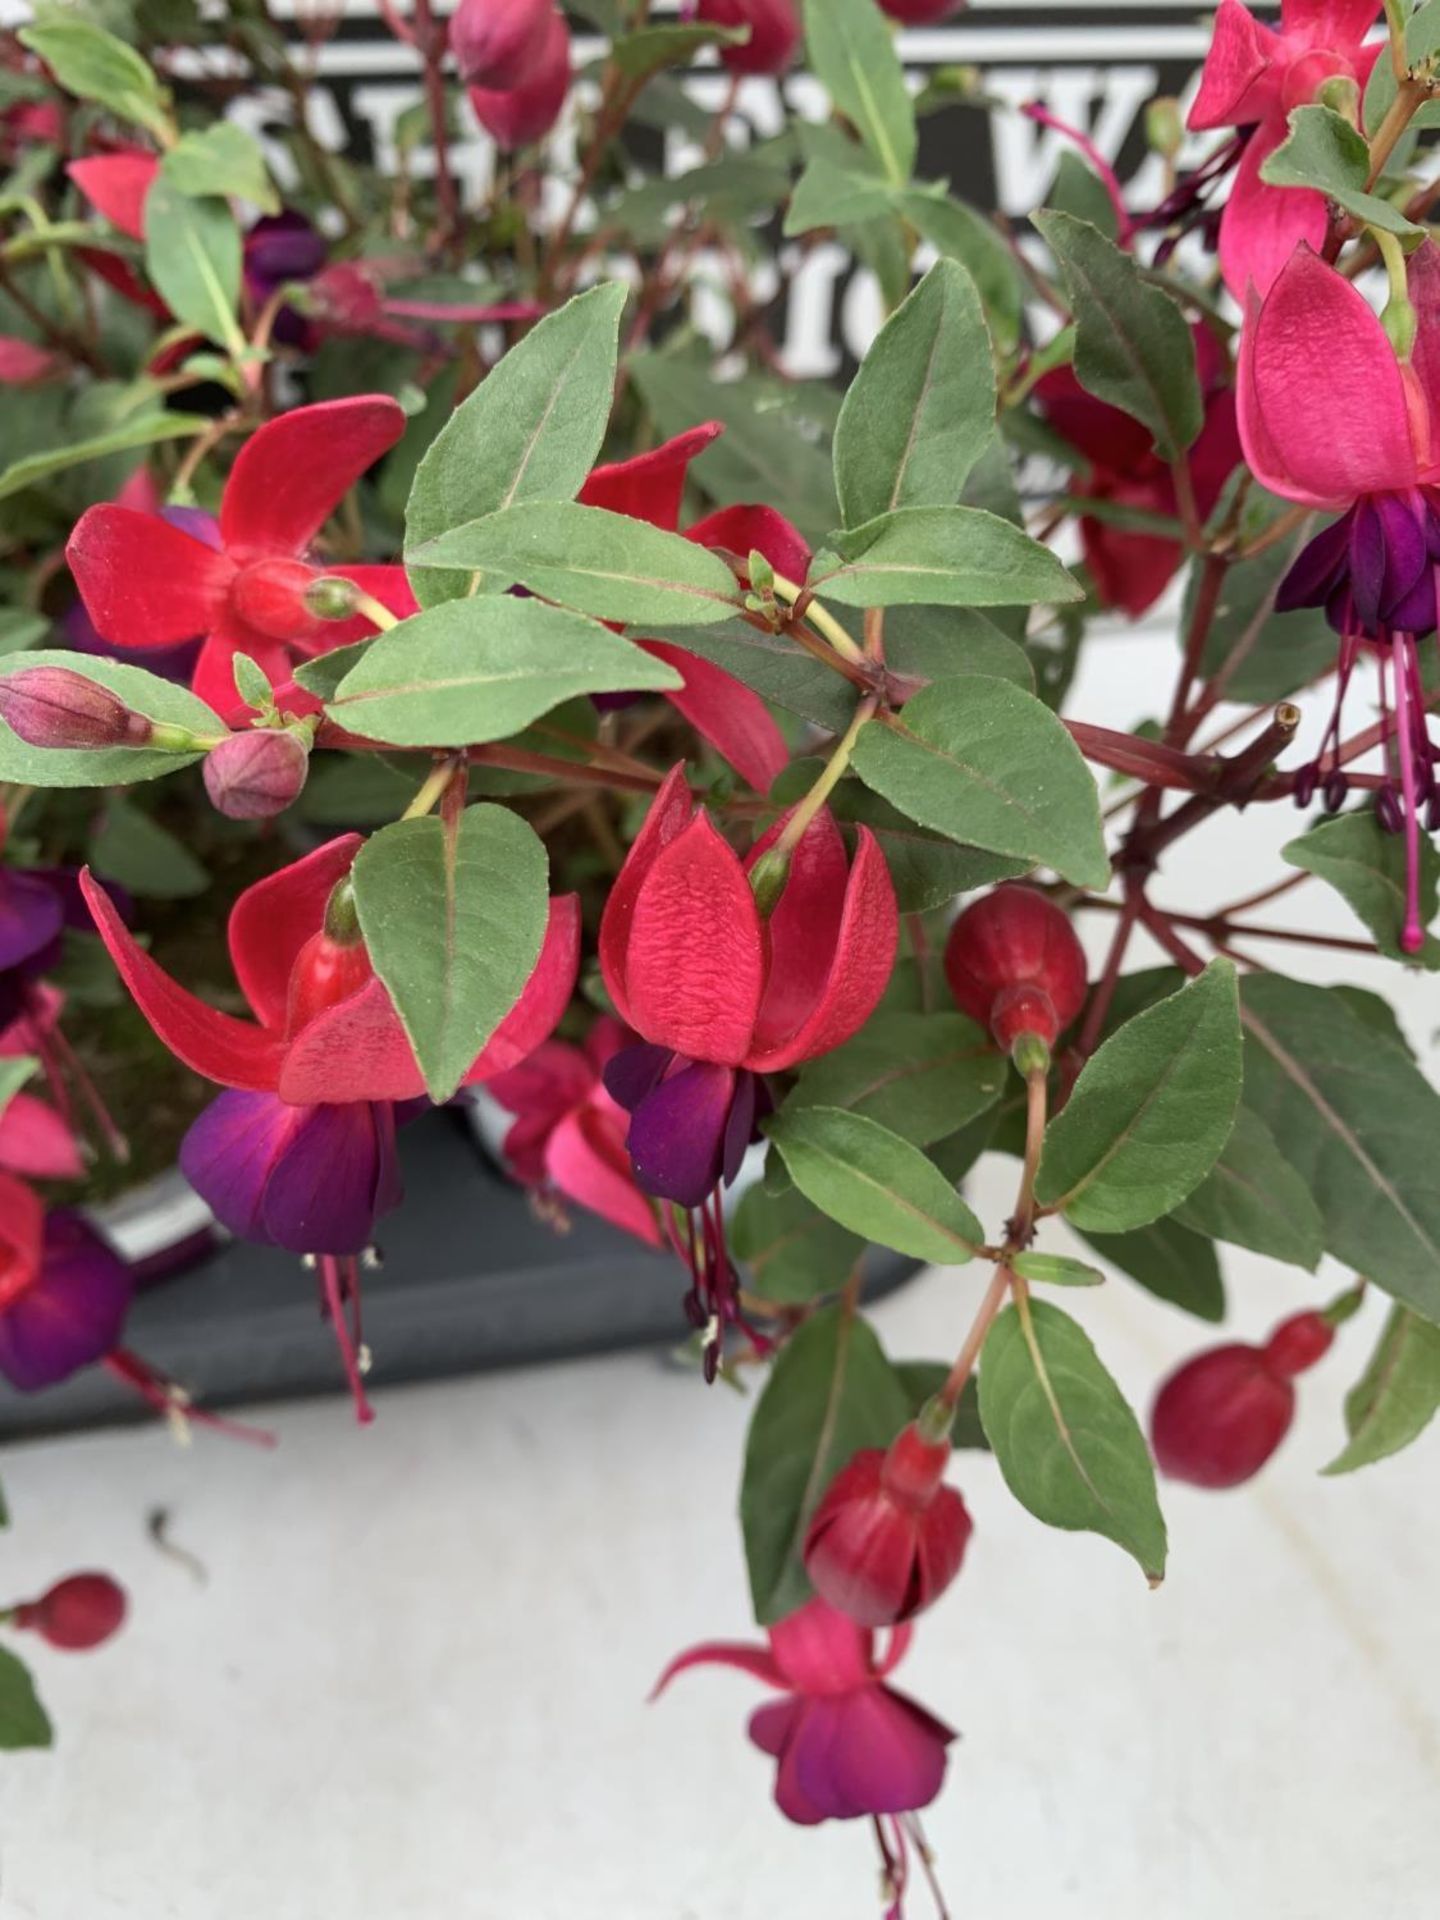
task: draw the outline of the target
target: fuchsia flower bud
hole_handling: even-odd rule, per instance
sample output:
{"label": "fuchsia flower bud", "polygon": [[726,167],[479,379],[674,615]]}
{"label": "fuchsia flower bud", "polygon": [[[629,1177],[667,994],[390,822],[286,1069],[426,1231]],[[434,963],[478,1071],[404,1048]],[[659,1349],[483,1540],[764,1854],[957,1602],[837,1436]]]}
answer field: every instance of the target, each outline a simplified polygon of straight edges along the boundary
{"label": "fuchsia flower bud", "polygon": [[951,17],[963,10],[967,0],[880,0],[881,9],[894,19],[905,25],[929,25],[938,23]]}
{"label": "fuchsia flower bud", "polygon": [[555,11],[553,0],[461,0],[450,20],[449,43],[464,84],[500,90],[517,88],[531,78],[549,37]]}
{"label": "fuchsia flower bud", "polygon": [[1085,998],[1087,980],[1085,954],[1067,916],[1043,895],[1023,885],[1004,885],[972,904],[953,924],[943,962],[953,995],[962,1010],[990,1030],[997,1044],[1008,1051],[1022,1034],[1036,1034],[1049,1047],[1078,1014]]}
{"label": "fuchsia flower bud", "polygon": [[62,356],[16,336],[0,335],[0,386],[27,386],[40,383],[64,372],[66,363]]}
{"label": "fuchsia flower bud", "polygon": [[960,1494],[942,1483],[951,1452],[949,1440],[930,1441],[912,1421],[888,1449],[862,1449],[834,1478],[811,1519],[804,1546],[805,1569],[820,1596],[862,1626],[871,1628],[900,1623],[927,1608],[958,1574],[973,1526]]}
{"label": "fuchsia flower bud", "polygon": [[265,728],[230,735],[206,757],[203,773],[206,790],[216,810],[230,819],[245,820],[272,818],[290,806],[305,788],[310,753],[304,740],[294,730]]}
{"label": "fuchsia flower bud", "polygon": [[127,1597],[123,1588],[107,1574],[82,1572],[63,1579],[35,1601],[20,1604],[13,1610],[12,1623],[18,1628],[37,1632],[51,1647],[67,1651],[89,1651],[102,1645],[119,1631],[127,1614]]}
{"label": "fuchsia flower bud", "polygon": [[721,47],[721,62],[733,73],[778,75],[790,65],[801,35],[800,19],[794,0],[699,0],[695,15],[701,23],[727,27],[749,26],[750,40],[734,47]]}
{"label": "fuchsia flower bud", "polygon": [[148,744],[154,731],[152,721],[132,711],[110,690],[65,667],[34,667],[0,678],[0,717],[26,744],[47,749],[89,749],[122,746],[140,747]]}
{"label": "fuchsia flower bud", "polygon": [[480,123],[503,150],[513,151],[541,141],[554,127],[564,108],[571,82],[570,32],[559,10],[551,10],[543,41],[521,82],[509,88],[469,86],[467,96]]}
{"label": "fuchsia flower bud", "polygon": [[1283,1321],[1263,1347],[1234,1342],[1198,1355],[1172,1374],[1159,1391],[1151,1416],[1151,1442],[1158,1466],[1169,1476],[1209,1488],[1231,1488],[1253,1477],[1275,1452],[1291,1426],[1295,1410],[1294,1377],[1314,1365],[1332,1345],[1333,1328],[1319,1312],[1307,1311]]}

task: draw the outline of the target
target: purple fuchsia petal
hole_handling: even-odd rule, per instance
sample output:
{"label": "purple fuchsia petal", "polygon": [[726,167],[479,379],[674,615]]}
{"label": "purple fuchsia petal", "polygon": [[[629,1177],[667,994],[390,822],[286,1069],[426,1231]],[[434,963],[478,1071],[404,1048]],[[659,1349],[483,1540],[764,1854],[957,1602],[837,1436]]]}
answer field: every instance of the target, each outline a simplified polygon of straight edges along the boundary
{"label": "purple fuchsia petal", "polygon": [[606,1090],[622,1109],[632,1114],[660,1083],[675,1057],[673,1050],[643,1042],[622,1048],[605,1065],[602,1076]]}
{"label": "purple fuchsia petal", "polygon": [[847,1696],[839,1703],[842,1723],[830,1755],[829,1781],[837,1796],[859,1813],[895,1813],[918,1810],[932,1803],[942,1786],[947,1762],[946,1748],[956,1735],[917,1704],[888,1688],[877,1685]]}
{"label": "purple fuchsia petal", "polygon": [[646,1192],[688,1208],[697,1208],[721,1179],[727,1130],[735,1088],[734,1070],[706,1062],[694,1062],[671,1075],[642,1100],[633,1113],[626,1144],[639,1186]]}
{"label": "purple fuchsia petal", "polygon": [[118,1342],[133,1292],[132,1274],[115,1253],[78,1215],[63,1210],[50,1213],[45,1222],[42,1265],[37,1279],[0,1312],[0,1372],[21,1392],[35,1391],[57,1383],[105,1356]]}
{"label": "purple fuchsia petal", "polygon": [[0,868],[0,971],[18,966],[40,952],[58,938],[64,923],[64,908],[60,895],[47,880],[11,868]]}
{"label": "purple fuchsia petal", "polygon": [[1337,587],[1347,579],[1352,525],[1356,509],[1352,510],[1309,541],[1296,558],[1281,583],[1276,596],[1276,611],[1284,612],[1306,607],[1325,606]]}
{"label": "purple fuchsia petal", "polygon": [[755,1075],[742,1071],[735,1075],[735,1088],[723,1136],[721,1176],[725,1186],[732,1185],[739,1172],[749,1145],[755,1136],[758,1102],[757,1093],[758,1083]]}

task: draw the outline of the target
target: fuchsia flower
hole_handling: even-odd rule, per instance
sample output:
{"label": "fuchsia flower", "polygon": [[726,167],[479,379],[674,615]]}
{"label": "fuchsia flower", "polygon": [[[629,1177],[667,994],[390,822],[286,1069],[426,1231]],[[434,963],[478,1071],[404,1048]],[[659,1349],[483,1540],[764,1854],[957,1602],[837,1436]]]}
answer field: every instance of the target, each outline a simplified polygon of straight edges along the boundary
{"label": "fuchsia flower", "polygon": [[692,1213],[687,1246],[679,1247],[695,1280],[686,1311],[707,1333],[707,1369],[714,1374],[726,1323],[734,1317],[735,1280],[726,1249],[719,1186],[732,1183],[769,1099],[761,1076],[794,1067],[850,1039],[873,1011],[889,979],[898,940],[897,902],[885,860],[871,832],[860,827],[853,863],[830,813],[820,812],[794,848],[786,883],[768,919],[762,917],[748,875],[784,829],[783,817],[742,862],[690,795],[682,764],[664,783],[610,893],[600,928],[600,963],[612,1002],[643,1042],[616,1055],[605,1069],[605,1085],[631,1118],[626,1144],[641,1188]]}
{"label": "fuchsia flower", "polygon": [[[768,1629],[769,1647],[727,1642],[702,1643],[677,1657],[663,1672],[651,1698],[658,1697],[678,1674],[705,1664],[734,1667],[786,1696],[752,1714],[748,1730],[753,1745],[778,1762],[775,1797],[782,1814],[799,1825],[872,1817],[893,1887],[902,1890],[906,1827],[917,1840],[918,1828],[901,1818],[929,1805],[941,1791],[953,1731],[919,1704],[886,1684],[910,1645],[913,1628],[895,1628],[883,1659],[876,1659],[874,1634],[817,1598]],[[890,1820],[895,1850],[886,1845],[882,1819]]]}
{"label": "fuchsia flower", "polygon": [[625,1147],[628,1118],[603,1086],[602,1073],[607,1064],[632,1038],[618,1021],[603,1015],[595,1021],[582,1047],[548,1040],[518,1066],[490,1080],[489,1089],[494,1099],[516,1117],[504,1139],[504,1153],[514,1175],[538,1193],[566,1197],[653,1246],[662,1240],[652,1204],[637,1186]]}
{"label": "fuchsia flower", "polygon": [[[643,649],[672,666],[683,678],[683,687],[665,696],[677,710],[757,791],[766,792],[789,761],[789,749],[761,697],[727,672],[672,643],[632,636]],[[725,429],[718,421],[695,427],[643,455],[594,469],[579,494],[580,503],[633,517],[670,532],[677,532],[690,463]],[[736,559],[742,575],[751,551],[760,551],[781,577],[803,581],[810,567],[810,551],[796,529],[775,510],[764,506],[741,505],[720,510],[693,524],[684,537]]]}
{"label": "fuchsia flower", "polygon": [[477,118],[499,147],[508,152],[538,143],[552,130],[563,112],[572,82],[570,29],[558,6],[550,8],[544,36],[523,77],[511,86],[470,85],[466,92]]}
{"label": "fuchsia flower", "polygon": [[498,89],[513,88],[525,82],[541,57],[555,11],[554,0],[460,0],[449,21],[449,45],[464,84]]}
{"label": "fuchsia flower", "polygon": [[[164,1044],[185,1064],[226,1089],[193,1124],[181,1148],[181,1168],[224,1225],[242,1237],[315,1257],[361,1418],[368,1418],[352,1339],[343,1322],[344,1300],[359,1304],[357,1255],[369,1245],[377,1217],[399,1203],[401,1192],[395,1153],[396,1104],[424,1096],[423,1077],[388,992],[374,971],[356,923],[347,877],[362,836],[343,835],[244,891],[228,921],[231,962],[257,1019],[250,1023],[213,1009],[170,978],[133,939],[104,892],[87,873],[81,878],[98,930],[135,1001]],[[579,902],[569,895],[553,901],[543,949],[526,989],[465,1076],[471,1086],[512,1068],[548,1036],[568,1003],[578,968]]]}
{"label": "fuchsia flower", "polygon": [[[1074,498],[1096,500],[1174,518],[1178,508],[1171,468],[1155,451],[1149,431],[1128,415],[1084,391],[1070,366],[1053,368],[1036,383],[1035,394],[1051,426],[1090,463],[1090,472],[1069,489]],[[1121,527],[1081,514],[1080,527],[1085,557],[1100,603],[1138,618],[1159,598],[1185,560],[1182,542]],[[1209,328],[1198,324],[1193,330],[1205,410],[1204,426],[1189,452],[1191,479],[1200,518],[1208,517],[1241,456],[1234,394],[1225,357]]]}
{"label": "fuchsia flower", "polygon": [[1322,781],[1327,807],[1343,805],[1348,783],[1337,759],[1343,702],[1354,667],[1366,646],[1378,653],[1386,730],[1386,783],[1376,795],[1381,825],[1406,833],[1409,894],[1401,944],[1412,953],[1424,944],[1418,906],[1419,832],[1425,810],[1432,831],[1440,822],[1435,773],[1437,751],[1428,730],[1416,639],[1436,631],[1440,524],[1440,253],[1428,240],[1409,257],[1409,295],[1418,325],[1410,359],[1399,361],[1381,322],[1355,287],[1307,246],[1299,247],[1262,302],[1253,294],[1240,348],[1239,429],[1249,467],[1268,490],[1312,508],[1343,514],[1305,547],[1279,589],[1277,607],[1323,606],[1340,636],[1338,700],[1318,758],[1296,784],[1303,805]]}
{"label": "fuchsia flower", "polygon": [[1162,1384],[1151,1414],[1151,1444],[1157,1463],[1168,1476],[1211,1489],[1228,1489],[1251,1479],[1277,1450],[1293,1423],[1296,1406],[1295,1378],[1322,1359],[1334,1340],[1334,1329],[1321,1314],[1308,1310],[1283,1321],[1263,1346],[1232,1342],[1203,1352],[1181,1366]]}
{"label": "fuchsia flower", "polygon": [[233,656],[242,650],[256,660],[294,711],[315,705],[290,683],[294,662],[368,636],[376,629],[364,616],[335,621],[320,620],[307,606],[306,591],[322,573],[346,579],[403,618],[417,610],[403,569],[396,566],[316,566],[307,557],[312,541],[356,481],[403,433],[406,418],[398,402],[375,394],[299,408],[265,423],[241,449],[226,484],[220,510],[218,547],[152,515],[105,502],[87,509],[71,535],[66,556],[93,624],[106,642],[129,649],[166,648],[204,634],[193,689],[229,722],[242,721],[248,712],[233,683]]}
{"label": "fuchsia flower", "polygon": [[721,48],[720,60],[733,74],[782,74],[793,59],[802,32],[799,9],[795,0],[697,0],[692,13],[701,23],[732,28],[745,26],[750,29],[749,39],[740,45]]}
{"label": "fuchsia flower", "polygon": [[125,1590],[107,1573],[75,1573],[58,1582],[34,1601],[20,1603],[10,1610],[10,1620],[16,1628],[35,1632],[52,1647],[64,1651],[91,1651],[111,1639],[122,1627],[129,1607]]}
{"label": "fuchsia flower", "polygon": [[1325,82],[1337,76],[1354,79],[1363,91],[1380,48],[1361,44],[1380,11],[1381,0],[1282,0],[1280,32],[1259,23],[1239,0],[1221,0],[1212,42],[1188,124],[1196,132],[1230,126],[1255,128],[1246,144],[1220,225],[1219,258],[1226,285],[1242,300],[1251,282],[1264,294],[1300,242],[1321,246],[1328,221],[1324,195],[1315,191],[1268,185],[1260,179],[1261,164],[1286,140],[1289,112],[1316,100]]}

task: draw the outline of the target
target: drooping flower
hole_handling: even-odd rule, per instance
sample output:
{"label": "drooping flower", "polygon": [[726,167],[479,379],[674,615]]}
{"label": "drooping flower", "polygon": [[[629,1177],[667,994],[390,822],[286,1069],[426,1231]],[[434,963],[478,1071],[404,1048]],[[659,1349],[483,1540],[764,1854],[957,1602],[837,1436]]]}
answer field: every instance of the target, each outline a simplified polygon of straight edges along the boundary
{"label": "drooping flower", "polygon": [[1022,1034],[1035,1034],[1049,1047],[1080,1012],[1087,990],[1087,965],[1084,951],[1068,916],[1055,903],[1031,887],[1007,883],[972,903],[954,922],[945,948],[944,965],[948,984],[960,1009],[988,1030],[997,1044],[1008,1052]]}
{"label": "drooping flower", "polygon": [[524,83],[543,54],[554,11],[554,0],[460,0],[449,21],[449,45],[463,84],[495,89],[511,89]]}
{"label": "drooping flower", "polygon": [[[1071,497],[1176,518],[1177,502],[1172,468],[1156,453],[1149,431],[1128,415],[1084,391],[1070,366],[1053,368],[1036,383],[1034,392],[1051,426],[1089,463],[1089,471],[1070,487]],[[1084,554],[1100,602],[1138,619],[1158,599],[1185,561],[1182,542],[1106,522],[1081,512],[1080,525]],[[1205,414],[1202,429],[1187,455],[1196,507],[1202,521],[1210,514],[1241,457],[1234,394],[1225,357],[1208,326],[1193,329]]]}
{"label": "drooping flower", "polygon": [[899,936],[894,887],[877,841],[861,827],[852,863],[835,820],[822,809],[794,847],[784,890],[764,920],[748,875],[785,829],[782,818],[742,862],[690,795],[682,764],[665,781],[610,893],[600,930],[600,959],[615,1009],[642,1040],[614,1057],[605,1070],[605,1085],[631,1118],[626,1144],[641,1188],[689,1212],[688,1242],[679,1246],[695,1281],[686,1309],[707,1332],[707,1369],[713,1374],[727,1322],[735,1316],[735,1281],[726,1246],[719,1186],[732,1182],[769,1099],[762,1076],[796,1066],[850,1039],[873,1011],[888,981]]}
{"label": "drooping flower", "polygon": [[[181,1147],[181,1169],[223,1224],[241,1237],[315,1257],[361,1418],[367,1417],[357,1358],[358,1331],[346,1329],[343,1308],[350,1301],[358,1321],[358,1255],[370,1245],[377,1217],[397,1205],[401,1196],[395,1152],[396,1104],[423,1097],[424,1079],[389,993],[374,971],[357,924],[347,876],[363,838],[343,835],[244,891],[231,910],[228,933],[232,965],[257,1019],[251,1023],[217,1011],[171,979],[137,943],[88,872],[81,880],[101,937],[140,1010],[169,1050],[192,1069],[226,1089],[194,1122]],[[567,895],[553,901],[541,955],[525,989],[465,1077],[476,1085],[513,1067],[549,1035],[569,1000],[578,968],[578,901]]]}
{"label": "drooping flower", "polygon": [[[664,697],[757,791],[766,792],[790,759],[785,740],[761,697],[727,671],[672,643],[631,635],[639,646],[676,669],[685,684]],[[595,468],[579,494],[580,503],[633,517],[670,532],[677,533],[689,466],[724,429],[720,422],[702,424],[639,456]],[[690,526],[684,537],[733,559],[742,574],[751,553],[758,550],[781,577],[803,581],[809,569],[810,551],[796,529],[775,510],[765,506],[740,505],[716,511]]]}
{"label": "drooping flower", "polygon": [[9,1610],[9,1621],[18,1629],[36,1632],[49,1646],[61,1651],[90,1651],[109,1641],[120,1629],[128,1612],[126,1591],[108,1574],[90,1572],[73,1574],[56,1583],[36,1600],[19,1603]]}
{"label": "drooping flower", "polygon": [[1399,360],[1380,320],[1357,289],[1307,246],[1299,247],[1262,302],[1253,293],[1241,344],[1238,403],[1240,432],[1248,465],[1268,490],[1314,509],[1343,515],[1304,548],[1281,586],[1276,607],[1322,606],[1340,637],[1337,701],[1318,757],[1297,783],[1297,799],[1306,803],[1318,785],[1332,810],[1345,801],[1348,783],[1338,755],[1344,698],[1355,666],[1367,649],[1378,656],[1387,779],[1376,795],[1380,824],[1406,834],[1408,892],[1401,946],[1417,952],[1425,939],[1419,911],[1419,837],[1422,821],[1437,826],[1436,748],[1430,737],[1416,641],[1436,630],[1440,519],[1440,250],[1427,240],[1409,258],[1408,290],[1417,325],[1409,359]]}
{"label": "drooping flower", "polygon": [[1188,123],[1193,131],[1252,126],[1220,224],[1219,257],[1225,284],[1241,300],[1252,283],[1265,293],[1300,242],[1320,247],[1326,234],[1327,212],[1323,193],[1268,184],[1259,177],[1262,164],[1288,136],[1288,113],[1317,99],[1324,84],[1337,76],[1354,80],[1363,91],[1380,48],[1362,44],[1380,10],[1381,0],[1283,0],[1279,32],[1257,21],[1240,0],[1221,0],[1211,45]]}
{"label": "drooping flower", "polygon": [[594,1022],[582,1047],[551,1039],[539,1047],[523,1063],[489,1081],[490,1095],[515,1117],[504,1138],[504,1154],[511,1171],[540,1197],[561,1196],[578,1204],[653,1246],[662,1242],[653,1205],[637,1185],[625,1146],[628,1118],[605,1088],[601,1075],[609,1060],[633,1039],[618,1021],[603,1015]]}
{"label": "drooping flower", "polygon": [[295,662],[367,636],[376,630],[364,615],[334,621],[318,618],[306,601],[307,588],[323,574],[344,578],[403,618],[417,609],[401,566],[316,566],[308,556],[315,537],[352,486],[401,437],[406,419],[400,405],[388,396],[370,394],[298,408],[264,424],[242,448],[227,479],[219,517],[219,546],[213,546],[166,520],[109,502],[90,507],[76,525],[66,555],[92,622],[105,641],[129,649],[162,648],[204,634],[193,680],[194,691],[230,722],[248,715],[232,680],[234,655],[243,651],[257,661],[294,711],[315,705],[291,685]]}
{"label": "drooping flower", "polygon": [[466,93],[477,119],[502,150],[509,152],[540,142],[554,128],[564,109],[572,83],[570,29],[558,6],[550,11],[544,39],[537,54],[530,60],[525,76],[511,87],[469,86]]}
{"label": "drooping flower", "polygon": [[1162,1384],[1151,1414],[1151,1442],[1157,1463],[1168,1476],[1209,1488],[1230,1488],[1251,1479],[1276,1451],[1293,1422],[1296,1402],[1294,1379],[1322,1359],[1334,1340],[1333,1328],[1321,1314],[1309,1310],[1283,1321],[1263,1346],[1235,1342],[1206,1351],[1185,1363]]}
{"label": "drooping flower", "polygon": [[723,46],[720,51],[721,62],[733,73],[779,75],[791,64],[801,36],[801,22],[796,0],[698,0],[693,16],[705,24],[727,27],[749,27],[749,40],[734,46]]}
{"label": "drooping flower", "polygon": [[924,1849],[913,1815],[934,1801],[943,1782],[953,1730],[887,1682],[910,1646],[913,1628],[894,1628],[884,1655],[877,1659],[874,1634],[818,1598],[768,1628],[768,1647],[736,1642],[705,1642],[678,1656],[664,1671],[651,1697],[658,1697],[679,1674],[706,1664],[733,1667],[783,1694],[784,1698],[759,1708],[749,1719],[751,1743],[777,1762],[775,1798],[782,1814],[799,1825],[868,1817],[874,1820],[892,1889],[902,1891],[907,1834]]}

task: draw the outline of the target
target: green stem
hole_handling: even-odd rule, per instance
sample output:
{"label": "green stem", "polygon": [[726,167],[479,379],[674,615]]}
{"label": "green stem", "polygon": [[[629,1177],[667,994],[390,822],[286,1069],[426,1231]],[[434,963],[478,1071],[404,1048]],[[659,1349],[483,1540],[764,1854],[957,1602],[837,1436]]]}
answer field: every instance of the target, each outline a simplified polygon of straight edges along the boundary
{"label": "green stem", "polygon": [[835,747],[824,769],[802,801],[797,805],[775,845],[774,852],[782,856],[791,852],[806,832],[847,770],[856,741],[863,726],[875,716],[879,698],[871,696],[859,703],[850,725]]}

